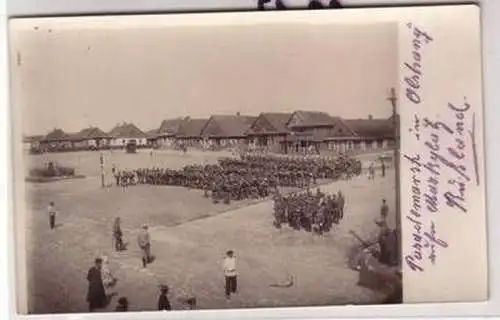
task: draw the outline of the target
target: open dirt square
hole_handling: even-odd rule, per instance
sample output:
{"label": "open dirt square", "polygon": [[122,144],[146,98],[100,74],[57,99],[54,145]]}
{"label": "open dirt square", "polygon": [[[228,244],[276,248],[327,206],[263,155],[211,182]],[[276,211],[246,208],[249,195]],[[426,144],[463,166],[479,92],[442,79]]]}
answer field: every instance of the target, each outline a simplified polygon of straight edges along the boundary
{"label": "open dirt square", "polygon": [[[127,296],[132,311],[157,310],[158,285],[163,283],[171,286],[170,299],[173,309],[184,309],[179,299],[196,296],[199,309],[290,306],[307,306],[378,303],[384,298],[374,291],[357,286],[358,274],[347,267],[348,252],[358,242],[348,232],[352,229],[365,238],[373,237],[377,230],[374,220],[379,218],[381,201],[385,197],[390,208],[389,223],[395,225],[395,172],[391,167],[383,179],[378,171],[376,180],[368,180],[365,174],[348,181],[333,182],[320,186],[324,193],[335,193],[340,189],[346,197],[345,215],[340,224],[327,234],[321,236],[284,227],[280,230],[273,227],[273,200],[232,202],[228,205],[214,204],[199,190],[190,190],[181,187],[140,185],[124,188],[112,186],[101,189],[98,164],[99,153],[86,153],[50,154],[59,164],[75,166],[78,173],[86,174],[87,178],[40,184],[26,183],[27,193],[26,231],[27,241],[28,299],[30,313],[52,313],[87,312],[88,306],[85,300],[87,289],[86,273],[97,256],[107,255],[118,282],[116,288],[119,296]],[[158,165],[173,167],[195,162],[206,163],[217,160],[215,156],[181,155],[173,153],[151,154],[147,151],[132,156],[121,152],[105,154],[107,172],[113,164],[121,168]],[[224,276],[222,270],[222,260],[227,249],[234,250],[238,263],[238,293],[228,302],[224,296]],[[152,250],[157,259],[144,270],[141,264],[140,251],[136,243],[136,234],[144,222],[150,226]],[[111,231],[116,216],[121,216],[125,238],[129,243],[127,251],[113,252]],[[58,213],[55,231],[49,229],[47,204],[54,200]],[[285,282],[292,276],[294,280],[293,287],[277,288],[270,285]],[[117,302],[115,297],[105,312],[114,310]],[[113,183],[110,172],[106,177],[107,184]],[[45,159],[31,158],[35,163]]]}

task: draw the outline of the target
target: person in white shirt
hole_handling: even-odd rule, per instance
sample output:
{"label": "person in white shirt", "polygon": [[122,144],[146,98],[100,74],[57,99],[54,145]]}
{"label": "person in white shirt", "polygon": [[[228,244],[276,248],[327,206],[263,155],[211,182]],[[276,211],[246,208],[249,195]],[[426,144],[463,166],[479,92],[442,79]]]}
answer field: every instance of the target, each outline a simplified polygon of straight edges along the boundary
{"label": "person in white shirt", "polygon": [[50,203],[47,210],[49,215],[49,221],[50,229],[54,229],[55,227],[56,210],[55,209],[54,202],[50,202]]}
{"label": "person in white shirt", "polygon": [[237,292],[237,280],[236,263],[236,259],[232,250],[226,251],[226,256],[223,263],[223,269],[225,277],[225,294],[227,299],[230,299],[231,294]]}
{"label": "person in white shirt", "polygon": [[109,264],[109,260],[107,256],[102,256],[102,260],[101,273],[102,280],[106,294],[106,296],[111,297],[117,293],[113,290],[113,288],[117,281],[112,272]]}

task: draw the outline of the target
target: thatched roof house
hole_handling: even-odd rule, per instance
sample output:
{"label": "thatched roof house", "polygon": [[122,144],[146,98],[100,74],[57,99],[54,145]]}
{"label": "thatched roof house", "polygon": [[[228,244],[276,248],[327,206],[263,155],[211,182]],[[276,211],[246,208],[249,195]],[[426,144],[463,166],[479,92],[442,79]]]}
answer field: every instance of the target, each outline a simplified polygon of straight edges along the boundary
{"label": "thatched roof house", "polygon": [[156,128],[157,129],[152,129],[145,132],[145,133],[147,137],[147,139],[155,139],[159,136],[160,132],[160,129]]}
{"label": "thatched roof house", "polygon": [[249,116],[243,116],[238,114],[236,115],[214,115],[209,118],[202,131],[201,136],[209,138],[219,138],[223,139],[228,138],[244,138],[246,135],[247,130],[248,130],[257,117]]}
{"label": "thatched roof house", "polygon": [[135,124],[131,123],[124,123],[114,127],[109,133],[109,137],[110,136],[114,138],[145,138],[148,136],[143,131],[138,128]]}
{"label": "thatched roof house", "polygon": [[184,139],[196,139],[201,138],[202,132],[204,128],[208,121],[208,119],[188,119],[180,126],[178,131],[177,134],[177,138]]}
{"label": "thatched roof house", "polygon": [[72,140],[78,141],[94,139],[109,139],[112,137],[111,136],[100,129],[101,128],[95,127],[90,127],[88,128],[82,129],[82,130],[72,136]]}
{"label": "thatched roof house", "polygon": [[354,131],[358,137],[365,139],[393,139],[395,136],[393,121],[390,119],[347,119],[343,120],[346,125]]}
{"label": "thatched roof house", "polygon": [[158,136],[171,137],[176,136],[179,131],[182,125],[190,119],[189,117],[183,117],[185,118],[179,117],[181,118],[163,120],[158,130],[157,134]]}
{"label": "thatched roof house", "polygon": [[45,136],[43,137],[41,141],[48,142],[67,141],[72,140],[72,135],[65,132],[62,129],[56,128],[54,130],[50,132]]}

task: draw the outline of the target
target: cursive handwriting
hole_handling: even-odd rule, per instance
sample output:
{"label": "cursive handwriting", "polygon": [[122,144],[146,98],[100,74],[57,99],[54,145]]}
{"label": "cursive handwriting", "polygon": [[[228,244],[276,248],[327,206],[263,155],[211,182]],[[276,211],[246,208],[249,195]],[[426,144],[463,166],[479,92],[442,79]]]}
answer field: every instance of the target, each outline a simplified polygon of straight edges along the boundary
{"label": "cursive handwriting", "polygon": [[436,233],[437,235],[435,224],[432,220],[430,226],[430,231],[424,233],[425,240],[425,244],[424,247],[429,249],[430,253],[428,257],[432,264],[436,264],[437,251],[437,247],[446,248],[448,247],[448,243],[441,239],[437,238]]}
{"label": "cursive handwriting", "polygon": [[423,51],[426,45],[433,41],[433,39],[429,34],[410,22],[406,24],[412,35],[412,45],[411,56],[412,58],[410,62],[406,61],[403,64],[403,69],[406,73],[403,78],[405,89],[405,97],[414,104],[418,104],[422,101],[421,84],[423,73]]}
{"label": "cursive handwriting", "polygon": [[432,266],[438,262],[439,249],[444,249],[449,247],[448,243],[438,235],[438,228],[435,217],[439,213],[443,206],[450,208],[460,213],[467,213],[468,186],[474,180],[470,177],[476,175],[474,183],[479,184],[475,140],[475,116],[472,112],[472,122],[470,118],[471,107],[465,96],[461,103],[447,103],[448,113],[443,116],[438,115],[434,118],[429,116],[421,118],[415,116],[410,132],[423,148],[420,152],[402,155],[402,160],[408,162],[411,193],[409,200],[410,205],[405,217],[411,231],[411,244],[404,256],[404,262],[413,271],[421,272],[425,270],[427,260]]}
{"label": "cursive handwriting", "polygon": [[413,125],[410,127],[409,127],[408,131],[414,135],[417,141],[421,140],[420,139],[420,119],[416,113],[414,116]]}

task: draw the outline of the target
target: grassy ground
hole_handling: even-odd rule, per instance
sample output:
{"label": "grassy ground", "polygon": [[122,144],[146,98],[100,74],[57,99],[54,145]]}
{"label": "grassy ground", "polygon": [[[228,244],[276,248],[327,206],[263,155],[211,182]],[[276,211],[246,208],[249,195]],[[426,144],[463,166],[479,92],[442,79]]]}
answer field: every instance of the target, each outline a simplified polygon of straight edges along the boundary
{"label": "grassy ground", "polygon": [[[130,300],[132,310],[155,310],[159,283],[167,283],[172,288],[171,301],[175,309],[183,308],[177,298],[195,295],[198,299],[198,308],[225,308],[323,305],[354,303],[377,303],[382,297],[373,291],[356,286],[357,273],[347,269],[347,254],[356,241],[347,233],[351,229],[366,237],[372,236],[377,229],[372,220],[378,217],[381,199],[386,197],[394,217],[395,190],[394,173],[391,169],[386,178],[370,181],[364,177],[332,183],[321,187],[326,192],[336,192],[340,189],[346,196],[346,214],[343,221],[330,233],[321,237],[302,231],[296,231],[286,228],[279,230],[272,228],[272,202],[233,202],[229,205],[219,204],[215,205],[203,197],[201,191],[162,186],[138,186],[125,189],[112,187],[101,189],[99,179],[95,176],[86,179],[42,184],[27,184],[27,194],[30,207],[27,218],[29,310],[34,313],[86,312],[86,273],[96,256],[104,254],[110,257],[112,268],[119,280],[116,289]],[[225,251],[230,248],[234,250],[238,259],[239,293],[230,301],[224,300],[221,264]],[[145,270],[141,268],[140,254],[135,241],[136,234],[143,222],[151,226],[152,250],[158,259]],[[121,216],[126,239],[130,241],[129,250],[113,254],[111,238],[112,221],[117,216]],[[57,230],[49,231],[46,207],[49,201],[54,201],[59,212]],[[73,159],[68,155],[61,161],[79,161],[81,170],[89,172],[94,170],[80,163],[93,164],[95,159]],[[289,275],[294,276],[294,285],[289,288],[272,288],[271,284],[287,281]],[[179,155],[166,155],[164,159],[173,163],[187,161]],[[108,309],[112,310],[116,304],[114,300]]]}

